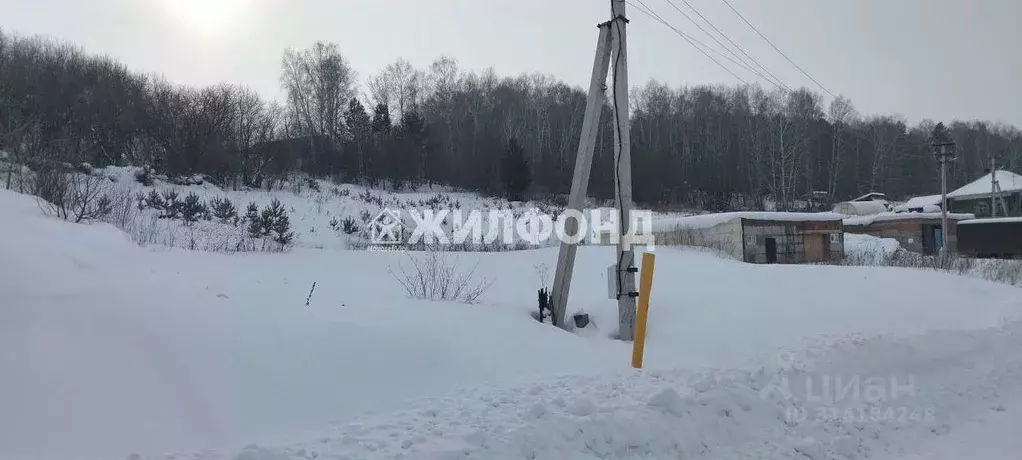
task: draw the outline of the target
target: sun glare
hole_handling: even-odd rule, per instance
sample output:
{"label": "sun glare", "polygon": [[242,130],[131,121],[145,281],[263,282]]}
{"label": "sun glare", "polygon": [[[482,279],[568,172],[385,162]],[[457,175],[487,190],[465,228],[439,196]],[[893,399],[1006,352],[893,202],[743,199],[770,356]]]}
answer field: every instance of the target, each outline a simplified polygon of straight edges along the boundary
{"label": "sun glare", "polygon": [[218,35],[226,33],[239,24],[241,18],[246,11],[247,4],[252,0],[164,0],[163,4],[167,15],[176,22],[193,32],[205,35]]}

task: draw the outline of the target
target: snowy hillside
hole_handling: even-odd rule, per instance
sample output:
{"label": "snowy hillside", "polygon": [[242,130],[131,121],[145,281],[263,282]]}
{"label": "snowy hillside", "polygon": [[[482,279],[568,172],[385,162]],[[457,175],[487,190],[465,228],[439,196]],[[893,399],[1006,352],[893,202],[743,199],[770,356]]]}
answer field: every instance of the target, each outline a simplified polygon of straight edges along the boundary
{"label": "snowy hillside", "polygon": [[[245,224],[234,225],[213,219],[186,225],[179,220],[157,218],[161,214],[152,209],[136,210],[139,194],[174,192],[182,200],[189,194],[196,194],[205,204],[214,199],[229,199],[241,216],[251,202],[262,208],[277,199],[281,202],[288,213],[292,227],[297,235],[295,246],[311,248],[345,249],[354,241],[365,240],[366,225],[386,208],[395,209],[407,208],[441,210],[480,210],[485,218],[490,210],[507,210],[516,216],[535,208],[554,213],[557,208],[542,203],[512,202],[497,198],[486,198],[474,193],[458,192],[439,187],[413,192],[392,192],[349,184],[334,184],[328,181],[299,178],[271,190],[228,190],[196,178],[197,183],[177,184],[155,177],[151,185],[146,186],[136,181],[136,167],[107,167],[94,173],[107,179],[106,187],[115,200],[128,202],[127,218],[115,213],[115,220],[128,222],[118,224],[138,243],[211,251],[232,251],[235,243],[246,236]],[[451,222],[446,222],[448,230]]]}
{"label": "snowy hillside", "polygon": [[[580,248],[568,313],[584,310],[593,316],[596,328],[570,334],[532,320],[537,287],[549,284],[557,254],[553,248],[501,253],[459,253],[444,256],[461,271],[493,282],[475,305],[410,299],[391,274],[417,254],[317,250],[306,245],[285,254],[227,254],[137,247],[129,236],[106,224],[76,225],[42,216],[34,198],[0,190],[0,366],[0,458],[37,460],[144,458],[254,459],[785,458],[885,458],[932,449],[1007,416],[1016,421],[1022,408],[1022,299],[1015,288],[936,272],[874,267],[758,266],[719,259],[703,251],[658,248],[645,370],[629,369],[630,345],[606,338],[615,332],[616,304],[606,299],[605,267],[613,261],[613,247]],[[855,396],[815,385],[854,381],[874,389]],[[870,377],[880,377],[881,399]],[[296,199],[289,207],[310,209]]]}

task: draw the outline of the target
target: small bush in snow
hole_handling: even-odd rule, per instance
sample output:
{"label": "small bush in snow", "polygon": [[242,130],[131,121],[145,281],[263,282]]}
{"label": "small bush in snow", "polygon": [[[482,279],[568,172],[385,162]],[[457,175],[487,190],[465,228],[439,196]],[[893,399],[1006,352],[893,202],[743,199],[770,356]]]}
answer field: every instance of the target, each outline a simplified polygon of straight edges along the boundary
{"label": "small bush in snow", "polygon": [[837,264],[859,266],[882,266],[927,269],[980,278],[991,281],[1016,286],[1022,286],[1022,261],[1016,260],[992,259],[979,259],[951,254],[943,255],[924,255],[903,249],[899,249],[891,253],[849,253]]}
{"label": "small bush in snow", "polygon": [[457,265],[457,258],[450,258],[442,252],[419,253],[413,256],[411,252],[406,253],[411,265],[407,268],[399,262],[396,270],[392,266],[389,271],[393,277],[406,291],[408,295],[414,298],[426,300],[439,300],[456,301],[466,303],[474,303],[492,286],[492,282],[484,278],[478,281],[474,280],[477,264],[465,273],[459,272]]}
{"label": "small bush in snow", "polygon": [[107,222],[112,224],[118,228],[126,231],[131,228],[138,215],[138,212],[133,204],[137,198],[133,198],[129,190],[123,189],[110,195],[111,199],[111,212],[103,219]]}
{"label": "small bush in snow", "polygon": [[254,202],[249,204],[246,210],[245,221],[248,221],[248,233],[251,238],[258,239],[263,237],[263,223],[261,215],[260,215],[258,206]]}
{"label": "small bush in snow", "polygon": [[280,206],[278,201],[275,199],[271,205],[263,208],[260,215],[261,232],[262,236],[270,236],[277,216],[285,213],[284,209]]}
{"label": "small bush in snow", "polygon": [[279,200],[275,199],[260,212],[255,203],[248,204],[245,219],[248,223],[247,231],[250,238],[256,240],[271,241],[277,243],[281,251],[293,242],[296,236],[292,230],[287,212]]}
{"label": "small bush in snow", "polygon": [[357,223],[353,217],[347,216],[340,224],[340,228],[342,232],[348,235],[352,235],[357,233],[360,231],[360,227]]}
{"label": "small bush in snow", "polygon": [[236,208],[229,198],[214,197],[214,198],[210,200],[209,206],[211,209],[213,216],[222,223],[235,223],[238,217],[238,213]]}
{"label": "small bush in snow", "polygon": [[166,202],[157,190],[151,190],[146,196],[140,192],[137,196],[139,210],[152,209],[162,211],[166,206]]}
{"label": "small bush in snow", "polygon": [[154,181],[153,182],[153,177],[155,172],[151,167],[145,166],[136,171],[134,175],[137,182],[145,186],[152,186]]}
{"label": "small bush in snow", "polygon": [[159,209],[163,210],[159,217],[169,219],[174,219],[180,216],[182,202],[179,201],[179,193],[175,190],[165,190],[162,195],[162,205]]}
{"label": "small bush in snow", "polygon": [[201,220],[210,220],[211,216],[209,208],[194,192],[190,192],[180,204],[179,210],[182,220],[189,225]]}
{"label": "small bush in snow", "polygon": [[364,190],[357,198],[369,204],[374,204],[380,207],[384,206],[383,200],[378,196],[373,195],[369,190]]}
{"label": "small bush in snow", "polygon": [[282,250],[292,243],[295,237],[294,233],[291,229],[290,223],[287,214],[283,214],[276,217],[273,223],[272,229],[273,235],[273,241],[280,245],[280,249]]}
{"label": "small bush in snow", "polygon": [[316,180],[311,178],[307,178],[306,180],[306,184],[308,188],[316,192],[321,192],[321,189],[319,184]]}
{"label": "small bush in snow", "polygon": [[368,224],[371,220],[373,216],[372,215],[368,210],[364,210],[360,213],[360,217],[361,221],[365,224]]}
{"label": "small bush in snow", "polygon": [[264,208],[261,213],[260,218],[262,236],[269,237],[280,245],[282,249],[292,242],[295,236],[291,229],[289,218],[285,209],[281,202],[274,198],[270,205]]}

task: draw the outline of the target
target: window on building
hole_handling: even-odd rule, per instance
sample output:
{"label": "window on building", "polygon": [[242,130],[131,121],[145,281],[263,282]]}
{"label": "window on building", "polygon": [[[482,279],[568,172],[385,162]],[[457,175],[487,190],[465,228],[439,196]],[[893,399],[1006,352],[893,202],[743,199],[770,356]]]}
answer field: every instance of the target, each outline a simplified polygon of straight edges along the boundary
{"label": "window on building", "polygon": [[841,234],[837,233],[834,233],[830,234],[830,242],[833,244],[837,244],[841,243]]}
{"label": "window on building", "polygon": [[978,216],[985,216],[990,214],[990,207],[988,202],[984,201],[978,201],[974,208],[975,214]]}
{"label": "window on building", "polygon": [[750,236],[746,236],[746,245],[750,246],[754,246],[758,245],[757,236],[753,235],[748,235]]}

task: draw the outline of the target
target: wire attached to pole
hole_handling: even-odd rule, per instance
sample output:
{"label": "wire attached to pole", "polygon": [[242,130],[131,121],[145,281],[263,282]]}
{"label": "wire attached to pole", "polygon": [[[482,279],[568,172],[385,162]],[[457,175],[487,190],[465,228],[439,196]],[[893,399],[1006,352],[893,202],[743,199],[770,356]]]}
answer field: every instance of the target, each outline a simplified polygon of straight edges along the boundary
{"label": "wire attached to pole", "polygon": [[[614,81],[612,92],[614,103],[614,118],[618,148],[615,166],[615,178],[617,191],[619,231],[618,238],[622,238],[625,231],[623,193],[620,175],[620,168],[623,150],[623,146],[618,99],[618,85],[619,65],[623,50],[621,19],[627,23],[627,18],[619,14],[612,19],[616,32],[616,39],[618,48],[615,54],[613,67],[614,71]],[[617,264],[617,297],[620,298],[622,294],[623,284],[622,269],[621,265],[624,259],[624,250],[619,252]],[[612,7],[615,0],[611,0]]]}

